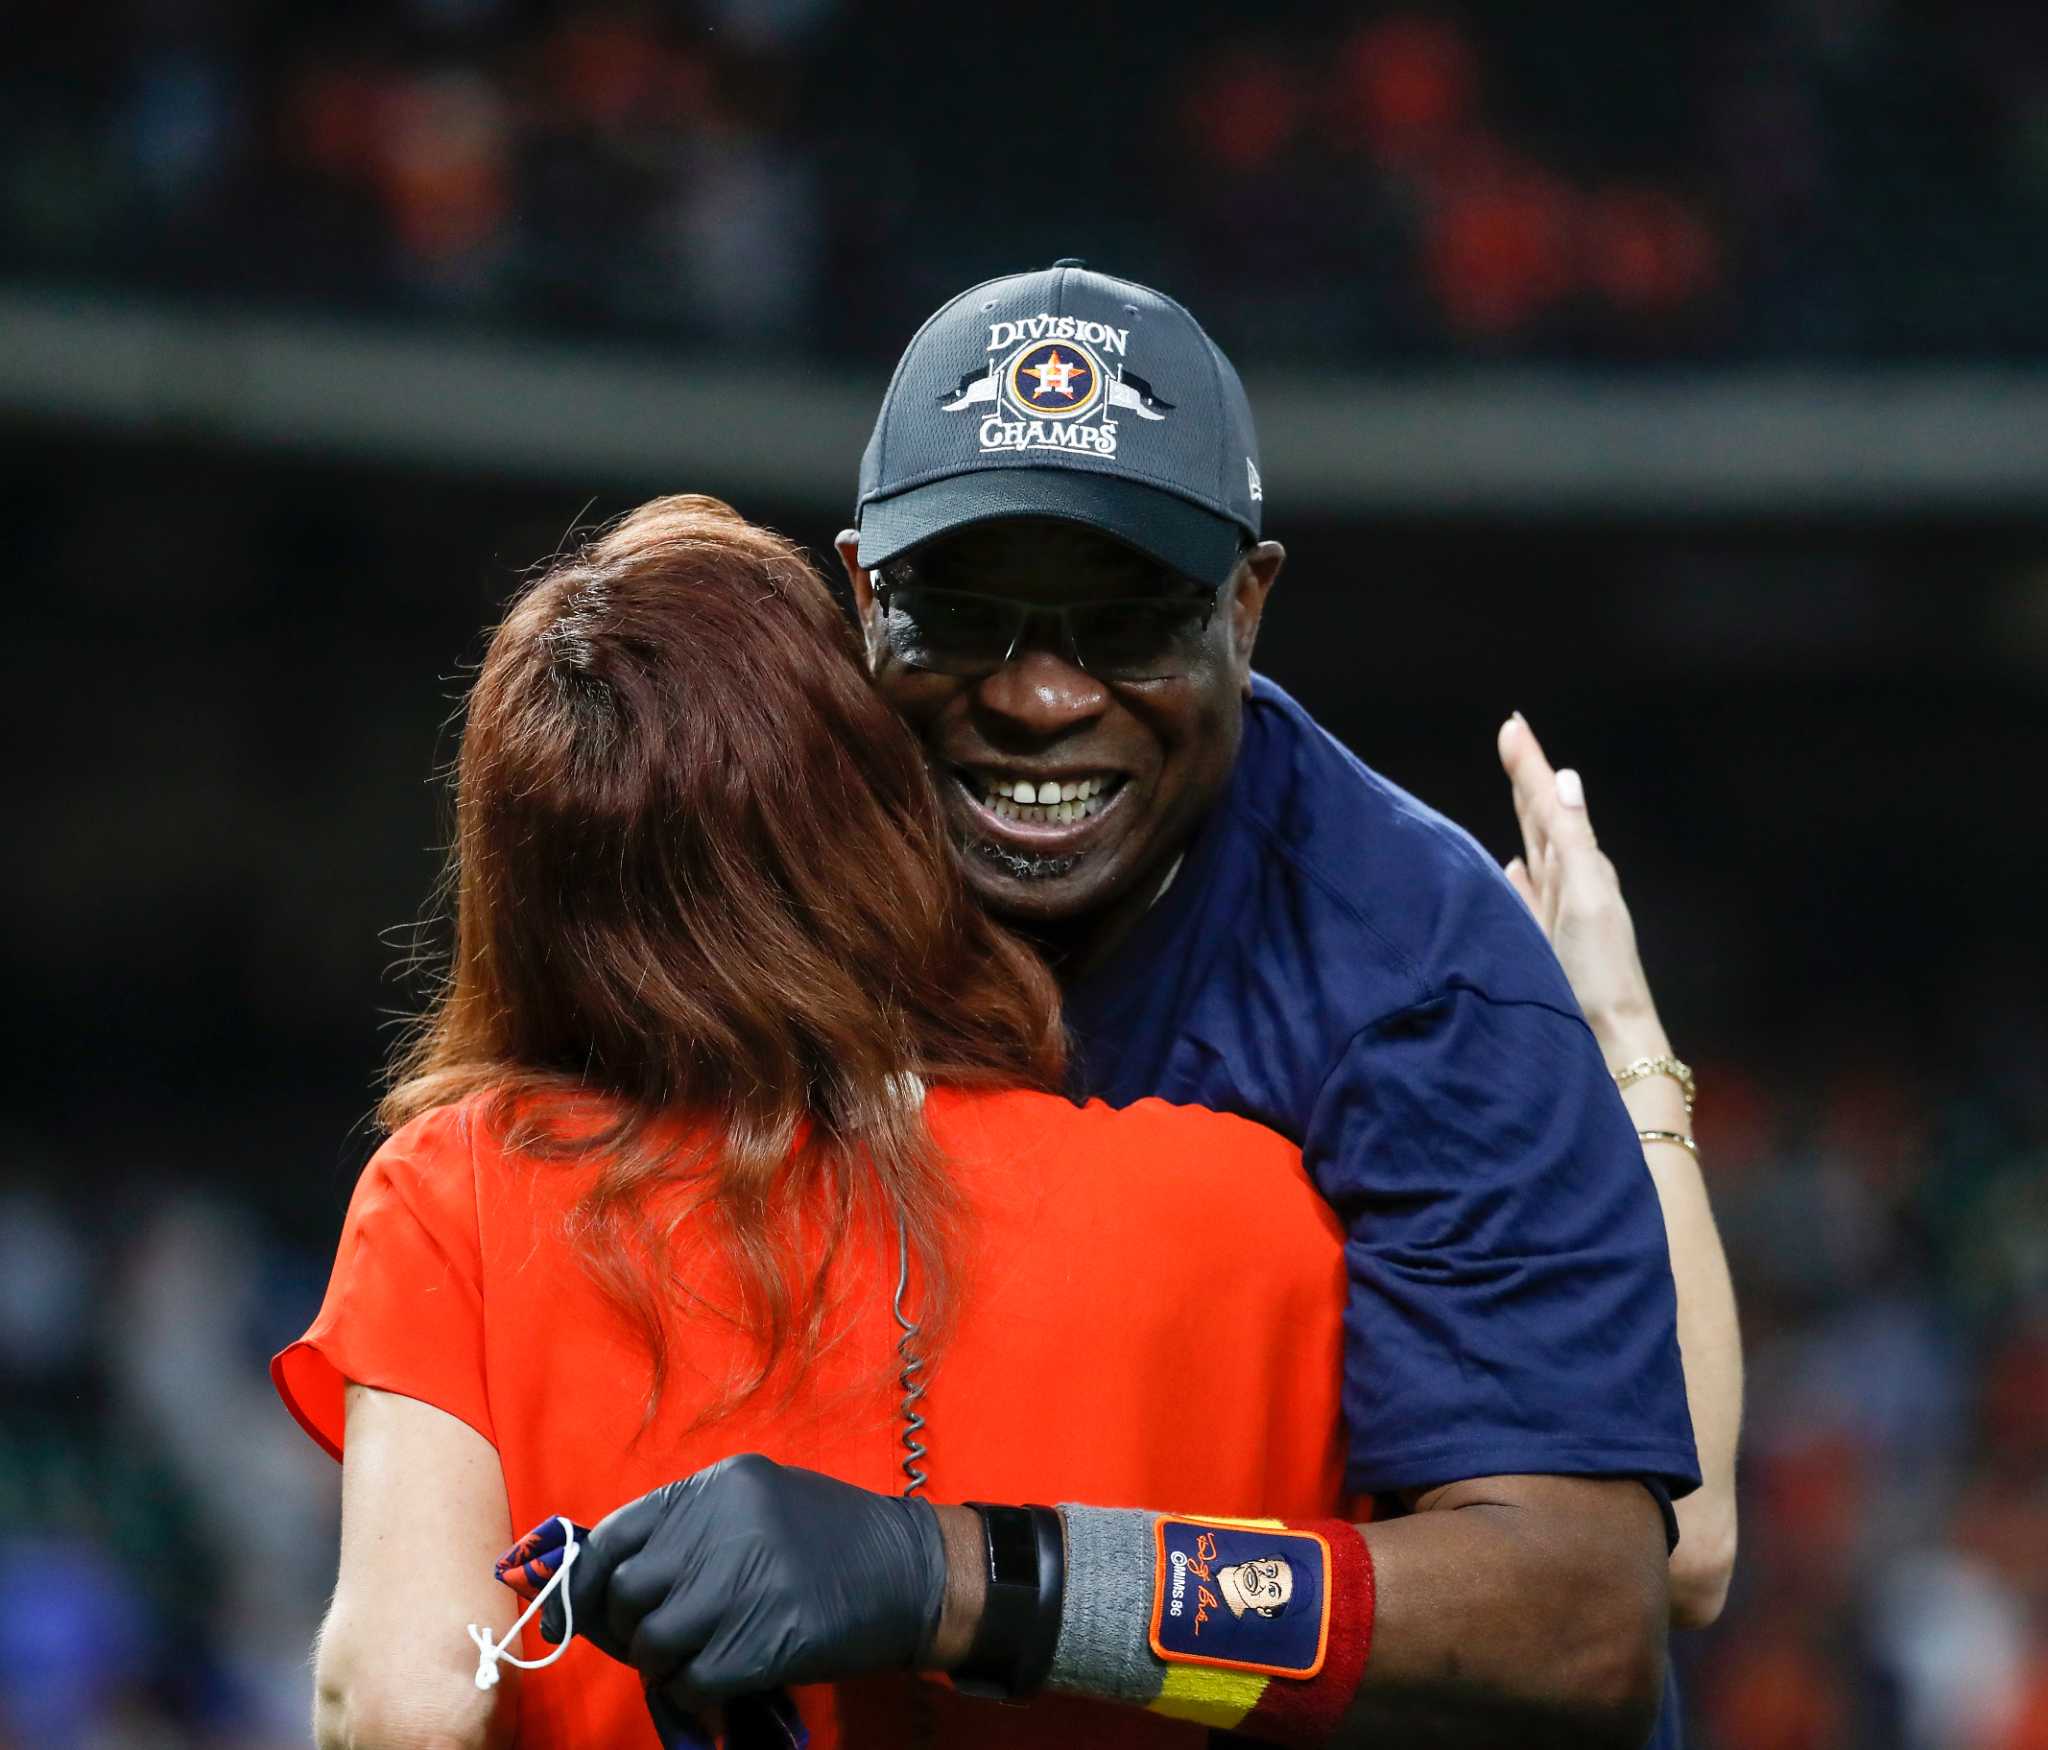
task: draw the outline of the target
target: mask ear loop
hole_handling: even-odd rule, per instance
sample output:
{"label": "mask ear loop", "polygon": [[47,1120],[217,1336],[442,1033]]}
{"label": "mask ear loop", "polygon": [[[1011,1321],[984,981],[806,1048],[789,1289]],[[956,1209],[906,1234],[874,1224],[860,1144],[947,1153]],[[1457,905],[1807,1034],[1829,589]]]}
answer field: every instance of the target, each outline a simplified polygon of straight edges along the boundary
{"label": "mask ear loop", "polygon": [[[480,1652],[475,1681],[478,1690],[489,1690],[500,1682],[499,1662],[527,1670],[545,1669],[563,1656],[574,1635],[572,1601],[565,1582],[580,1551],[573,1525],[565,1518],[557,1518],[565,1536],[561,1564],[500,1641],[493,1641],[487,1630],[471,1622],[466,1631]],[[546,1656],[529,1662],[508,1651],[557,1587],[561,1588],[565,1630],[560,1643]]]}

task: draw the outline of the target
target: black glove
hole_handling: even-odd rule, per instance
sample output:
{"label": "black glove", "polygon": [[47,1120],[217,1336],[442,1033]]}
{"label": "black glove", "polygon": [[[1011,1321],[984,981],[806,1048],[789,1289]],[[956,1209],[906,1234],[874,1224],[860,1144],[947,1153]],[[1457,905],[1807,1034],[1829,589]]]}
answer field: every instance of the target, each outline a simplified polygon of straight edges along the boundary
{"label": "black glove", "polygon": [[[770,1688],[915,1666],[936,1631],[946,1587],[946,1556],[936,1514],[927,1502],[876,1493],[753,1454],[725,1459],[681,1481],[663,1486],[611,1513],[592,1530],[567,1579],[577,1632],[638,1670],[647,1685],[687,1709]],[[543,1609],[543,1633],[558,1641],[563,1621],[558,1592]]]}

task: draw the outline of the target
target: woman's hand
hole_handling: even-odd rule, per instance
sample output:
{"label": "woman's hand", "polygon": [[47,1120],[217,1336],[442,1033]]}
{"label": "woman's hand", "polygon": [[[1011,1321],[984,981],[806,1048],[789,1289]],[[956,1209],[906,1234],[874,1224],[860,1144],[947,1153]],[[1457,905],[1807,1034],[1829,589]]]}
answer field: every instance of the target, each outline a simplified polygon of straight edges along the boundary
{"label": "woman's hand", "polygon": [[[1612,863],[1598,850],[1576,771],[1553,771],[1528,724],[1517,714],[1500,728],[1499,758],[1511,782],[1525,850],[1505,871],[1550,938],[1610,1069],[1671,1053],[1638,955],[1633,927]],[[1704,1486],[1676,1504],[1681,1536],[1670,1564],[1671,1614],[1676,1627],[1706,1627],[1718,1617],[1727,1593],[1738,1540],[1734,1472],[1743,1395],[1740,1337],[1731,1281],[1698,1162],[1676,1144],[1657,1140],[1645,1152],[1665,1222],[1677,1295],[1678,1332]],[[1691,1135],[1691,1113],[1676,1082],[1663,1075],[1634,1082],[1620,1097],[1638,1131]]]}
{"label": "woman's hand", "polygon": [[1638,954],[1633,924],[1612,862],[1599,850],[1586,809],[1582,780],[1575,770],[1553,771],[1528,722],[1517,713],[1500,727],[1498,755],[1511,783],[1525,854],[1510,861],[1505,872],[1546,933],[1611,1068],[1641,1057],[1665,1055],[1670,1050]]}
{"label": "woman's hand", "polygon": [[[638,1670],[648,1687],[692,1711],[744,1694],[919,1664],[929,1651],[946,1597],[947,1554],[935,1508],[921,1500],[880,1494],[750,1453],[727,1459],[621,1507],[595,1526],[567,1580],[576,1631]],[[543,1632],[557,1641],[563,1628],[558,1593],[543,1610]]]}

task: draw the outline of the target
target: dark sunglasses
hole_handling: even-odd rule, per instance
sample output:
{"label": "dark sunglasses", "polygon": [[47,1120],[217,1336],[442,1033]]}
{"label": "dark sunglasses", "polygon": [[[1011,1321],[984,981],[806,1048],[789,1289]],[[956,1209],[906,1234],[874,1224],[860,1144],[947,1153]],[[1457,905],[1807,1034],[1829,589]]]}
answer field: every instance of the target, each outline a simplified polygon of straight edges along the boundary
{"label": "dark sunglasses", "polygon": [[997,672],[1018,654],[1037,619],[1057,622],[1063,654],[1088,673],[1104,681],[1142,681],[1183,677],[1197,665],[1218,598],[1218,590],[1049,605],[880,578],[875,589],[887,638],[900,659],[910,666],[952,676],[978,678]]}

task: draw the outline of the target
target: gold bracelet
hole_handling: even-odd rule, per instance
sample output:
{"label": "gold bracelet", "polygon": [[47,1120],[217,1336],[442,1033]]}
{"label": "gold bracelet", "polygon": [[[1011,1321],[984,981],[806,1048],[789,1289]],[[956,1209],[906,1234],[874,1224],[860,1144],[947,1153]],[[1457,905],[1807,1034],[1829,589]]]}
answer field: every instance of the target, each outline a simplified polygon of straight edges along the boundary
{"label": "gold bracelet", "polygon": [[1683,1062],[1668,1054],[1663,1056],[1638,1058],[1612,1075],[1618,1089],[1624,1090],[1638,1082],[1656,1076],[1669,1077],[1679,1084],[1688,1116],[1693,1111],[1697,1090],[1692,1070]]}
{"label": "gold bracelet", "polygon": [[1679,1132],[1659,1129],[1642,1129],[1637,1131],[1638,1139],[1645,1143],[1670,1143],[1683,1147],[1697,1159],[1698,1155],[1697,1145],[1693,1137]]}

